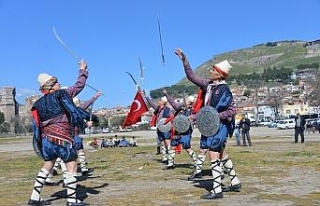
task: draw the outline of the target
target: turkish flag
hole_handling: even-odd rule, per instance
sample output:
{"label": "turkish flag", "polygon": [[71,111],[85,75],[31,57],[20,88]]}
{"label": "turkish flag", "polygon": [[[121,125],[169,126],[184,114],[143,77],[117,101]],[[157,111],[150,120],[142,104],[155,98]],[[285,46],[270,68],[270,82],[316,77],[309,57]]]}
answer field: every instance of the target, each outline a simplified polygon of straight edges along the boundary
{"label": "turkish flag", "polygon": [[131,105],[129,113],[128,113],[124,122],[122,126],[122,128],[125,128],[126,126],[130,126],[135,123],[141,121],[141,117],[144,113],[148,111],[148,108],[142,95],[140,91],[138,91]]}

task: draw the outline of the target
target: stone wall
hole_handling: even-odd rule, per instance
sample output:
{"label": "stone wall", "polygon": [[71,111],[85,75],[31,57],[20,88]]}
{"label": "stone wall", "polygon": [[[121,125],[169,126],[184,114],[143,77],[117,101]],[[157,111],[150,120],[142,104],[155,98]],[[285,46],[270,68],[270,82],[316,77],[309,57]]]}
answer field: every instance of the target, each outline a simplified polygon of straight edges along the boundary
{"label": "stone wall", "polygon": [[15,123],[17,116],[18,118],[19,112],[19,106],[16,100],[15,101],[16,91],[15,87],[6,86],[8,87],[4,87],[0,88],[0,111],[4,113],[5,117],[5,122],[9,123],[10,125],[11,134],[12,133],[14,133]]}

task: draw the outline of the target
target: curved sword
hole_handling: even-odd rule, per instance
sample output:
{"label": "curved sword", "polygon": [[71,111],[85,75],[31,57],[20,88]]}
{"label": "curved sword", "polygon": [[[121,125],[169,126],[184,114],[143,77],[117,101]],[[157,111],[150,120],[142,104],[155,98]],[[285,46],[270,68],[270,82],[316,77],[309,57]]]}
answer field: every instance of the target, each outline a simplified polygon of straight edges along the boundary
{"label": "curved sword", "polygon": [[143,72],[144,66],[143,68],[141,58],[138,58],[139,62],[139,73],[141,82],[141,86],[143,86],[144,77]]}
{"label": "curved sword", "polygon": [[78,57],[71,49],[60,37],[56,31],[55,27],[53,27],[53,32],[56,38],[59,42],[67,51],[72,57],[73,55],[73,57],[78,63],[80,60]]}
{"label": "curved sword", "polygon": [[128,72],[124,72],[126,73],[130,76],[134,83],[136,87],[136,90],[139,91],[140,91],[140,87],[137,82],[134,78],[132,74]]}
{"label": "curved sword", "polygon": [[[59,42],[67,51],[77,62],[80,62],[80,59],[71,49],[60,37],[57,32],[54,26],[53,27],[53,32],[56,38]],[[98,90],[88,84],[85,85],[87,86],[97,92],[98,92]],[[103,96],[105,95],[103,94],[102,94]]]}

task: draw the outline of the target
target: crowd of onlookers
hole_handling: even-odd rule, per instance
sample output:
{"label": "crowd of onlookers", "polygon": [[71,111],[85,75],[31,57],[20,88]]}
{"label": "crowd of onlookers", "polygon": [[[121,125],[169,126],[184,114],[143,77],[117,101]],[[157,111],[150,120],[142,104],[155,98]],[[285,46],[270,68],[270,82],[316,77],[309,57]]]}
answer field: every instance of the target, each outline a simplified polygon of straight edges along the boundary
{"label": "crowd of onlookers", "polygon": [[120,140],[116,134],[113,138],[111,137],[107,140],[106,138],[102,137],[100,143],[99,142],[97,138],[94,138],[93,141],[89,141],[88,144],[88,145],[93,147],[95,148],[99,148],[117,147],[136,147],[138,146],[136,138],[133,136],[132,136],[129,141],[124,135]]}

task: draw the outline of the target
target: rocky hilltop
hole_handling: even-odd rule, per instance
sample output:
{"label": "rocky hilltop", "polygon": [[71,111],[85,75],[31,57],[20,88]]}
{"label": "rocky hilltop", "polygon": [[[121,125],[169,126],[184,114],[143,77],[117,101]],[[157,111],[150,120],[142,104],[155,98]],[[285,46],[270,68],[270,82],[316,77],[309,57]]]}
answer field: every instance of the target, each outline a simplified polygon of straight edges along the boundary
{"label": "rocky hilltop", "polygon": [[[298,66],[296,65],[318,63],[320,62],[320,40],[310,41],[311,42],[295,40],[290,41],[286,40],[287,41],[270,42],[263,44],[256,45],[250,48],[241,49],[220,54],[214,56],[210,59],[196,68],[194,68],[196,74],[200,76],[207,76],[208,72],[213,64],[228,59],[235,69],[232,71],[232,75],[245,74],[249,74],[254,72],[258,73],[263,72],[264,69],[269,68],[279,68],[288,67],[294,69]],[[181,85],[190,84],[186,78],[184,78],[178,82],[177,85]]]}

